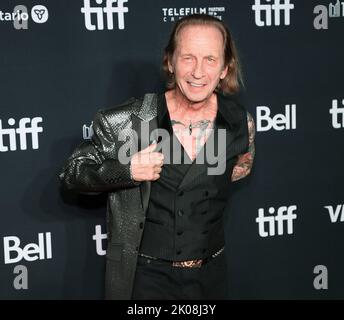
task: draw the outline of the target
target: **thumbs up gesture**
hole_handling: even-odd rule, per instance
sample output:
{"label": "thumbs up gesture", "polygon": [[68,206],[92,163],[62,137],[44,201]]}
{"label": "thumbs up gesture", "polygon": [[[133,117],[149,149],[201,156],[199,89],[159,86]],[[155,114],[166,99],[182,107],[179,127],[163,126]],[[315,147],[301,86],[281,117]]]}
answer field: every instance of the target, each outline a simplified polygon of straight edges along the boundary
{"label": "thumbs up gesture", "polygon": [[132,176],[135,181],[153,181],[159,179],[162,168],[164,157],[162,153],[153,151],[157,148],[157,144],[154,139],[154,142],[146,148],[134,154],[131,159],[131,172]]}

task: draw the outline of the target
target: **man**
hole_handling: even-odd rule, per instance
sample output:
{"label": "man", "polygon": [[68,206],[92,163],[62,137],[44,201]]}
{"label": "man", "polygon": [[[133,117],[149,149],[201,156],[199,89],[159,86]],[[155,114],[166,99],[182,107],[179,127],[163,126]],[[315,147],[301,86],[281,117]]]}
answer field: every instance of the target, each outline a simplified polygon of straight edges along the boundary
{"label": "man", "polygon": [[[72,154],[60,175],[60,179],[67,188],[83,192],[108,192],[107,224],[108,234],[108,245],[106,257],[106,299],[226,299],[226,266],[224,248],[223,212],[231,183],[249,175],[254,157],[254,123],[251,115],[240,105],[234,102],[230,96],[239,90],[240,69],[234,43],[228,30],[221,21],[206,15],[192,15],[179,20],[175,25],[165,52],[163,66],[168,78],[166,92],[160,95],[148,94],[142,99],[131,99],[116,108],[100,111],[96,114],[93,124],[94,134],[91,141],[82,143]],[[217,173],[209,174],[211,165],[207,158],[202,163],[201,154],[210,149],[211,142],[217,146],[216,152],[222,164]],[[126,163],[121,150],[127,141],[121,137],[125,131],[134,140],[141,150],[132,153]],[[165,130],[170,135],[158,144],[150,138],[154,129]],[[148,124],[148,135],[142,128]]]}

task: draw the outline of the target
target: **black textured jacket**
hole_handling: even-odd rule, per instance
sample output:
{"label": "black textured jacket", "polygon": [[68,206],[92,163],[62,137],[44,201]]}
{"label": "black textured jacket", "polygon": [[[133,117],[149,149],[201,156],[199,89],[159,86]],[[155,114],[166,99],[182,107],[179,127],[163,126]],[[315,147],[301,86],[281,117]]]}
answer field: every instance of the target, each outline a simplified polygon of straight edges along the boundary
{"label": "black textured jacket", "polygon": [[[145,221],[145,217],[149,200],[151,183],[149,181],[137,182],[132,180],[130,172],[130,164],[122,164],[118,159],[119,148],[126,142],[120,140],[118,136],[122,132],[132,129],[139,133],[138,140],[132,139],[143,148],[152,142],[148,141],[149,135],[140,135],[140,125],[149,123],[149,132],[157,128],[157,94],[146,94],[143,100],[132,98],[125,103],[110,109],[98,111],[93,122],[93,136],[91,140],[82,142],[74,151],[63,168],[59,177],[64,187],[83,193],[108,192],[107,213],[108,247],[107,246],[106,261],[105,294],[106,299],[131,299],[132,291],[136,268],[138,251],[142,237]],[[227,132],[226,149],[226,158],[232,158],[247,151],[248,143],[247,111],[242,107],[229,98],[226,98],[226,119],[230,124],[232,129]],[[233,140],[244,139],[244,143],[240,143],[243,149],[231,148]],[[190,176],[188,181],[192,181],[194,177]]]}

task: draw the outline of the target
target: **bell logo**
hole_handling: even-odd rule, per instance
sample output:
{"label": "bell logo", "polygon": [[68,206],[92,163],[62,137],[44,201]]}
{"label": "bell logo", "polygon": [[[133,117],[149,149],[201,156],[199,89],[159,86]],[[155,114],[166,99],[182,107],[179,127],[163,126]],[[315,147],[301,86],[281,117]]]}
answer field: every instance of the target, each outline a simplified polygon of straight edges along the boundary
{"label": "bell logo", "polygon": [[277,131],[286,130],[296,129],[296,104],[289,105],[288,103],[285,107],[285,114],[277,114],[273,117],[270,117],[271,112],[269,107],[265,106],[258,106],[256,114],[257,114],[256,125],[257,123],[257,131],[267,131],[273,128],[273,129]]}
{"label": "bell logo", "polygon": [[32,243],[28,244],[22,248],[20,248],[21,241],[18,237],[14,236],[10,236],[4,237],[3,241],[4,245],[4,260],[5,264],[10,264],[19,262],[23,259],[27,261],[31,261],[48,259],[52,258],[51,233],[47,231],[44,238],[44,233],[38,233],[38,244]]}
{"label": "bell logo", "polygon": [[[90,5],[90,0],[84,0],[84,7],[81,8],[81,12],[84,14],[85,24],[86,28],[91,31],[98,30],[104,30],[104,14],[105,12],[107,26],[107,30],[113,30],[114,28],[113,18],[113,14],[117,14],[118,25],[118,29],[122,30],[125,28],[124,19],[124,13],[128,13],[128,8],[124,7],[124,3],[128,2],[128,0],[106,0],[106,4],[104,8],[96,6],[95,7]],[[96,25],[92,24],[91,17],[93,15],[95,15]],[[95,2],[100,5],[103,3],[103,0],[96,0]],[[117,6],[113,6],[115,2]]]}

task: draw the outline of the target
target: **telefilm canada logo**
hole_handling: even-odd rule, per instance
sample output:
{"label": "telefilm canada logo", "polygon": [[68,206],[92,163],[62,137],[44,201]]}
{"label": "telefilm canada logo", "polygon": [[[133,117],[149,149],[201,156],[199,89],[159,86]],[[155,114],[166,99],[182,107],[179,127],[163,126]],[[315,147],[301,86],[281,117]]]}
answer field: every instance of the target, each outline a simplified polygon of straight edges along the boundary
{"label": "telefilm canada logo", "polygon": [[29,25],[30,18],[34,23],[41,24],[47,22],[49,17],[49,13],[47,7],[42,5],[35,5],[29,10],[27,6],[23,5],[18,5],[14,7],[12,12],[8,12],[0,10],[0,23],[13,23],[13,27],[17,30],[24,30],[28,29]]}
{"label": "telefilm canada logo", "polygon": [[327,30],[329,27],[329,19],[331,18],[337,19],[344,18],[344,1],[340,1],[338,0],[334,3],[329,3],[328,7],[324,5],[319,5],[315,6],[313,12],[315,16],[313,24],[315,29],[318,30]]}
{"label": "telefilm canada logo", "polygon": [[170,8],[164,7],[165,8],[162,8],[163,19],[162,17],[163,22],[174,22],[179,20],[185,16],[187,16],[193,14],[207,14],[215,17],[221,20],[223,19],[223,15],[225,12],[225,7],[185,7],[181,8],[171,7]]}

